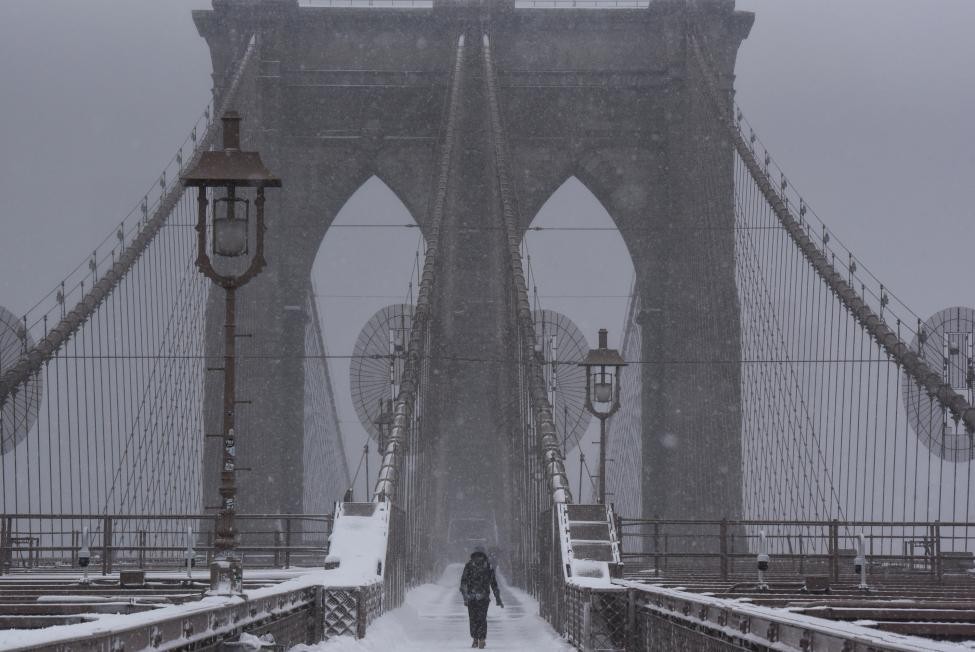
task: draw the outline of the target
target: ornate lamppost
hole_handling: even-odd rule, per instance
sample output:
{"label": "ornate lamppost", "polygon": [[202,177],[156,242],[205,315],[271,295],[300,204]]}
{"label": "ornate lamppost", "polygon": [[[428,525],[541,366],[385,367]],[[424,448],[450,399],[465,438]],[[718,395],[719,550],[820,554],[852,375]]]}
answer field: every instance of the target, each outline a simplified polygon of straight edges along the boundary
{"label": "ornate lamppost", "polygon": [[600,329],[598,333],[598,348],[590,350],[585,358],[579,365],[586,369],[586,397],[585,408],[600,421],[599,458],[599,479],[597,503],[606,504],[606,449],[607,437],[605,421],[619,410],[620,404],[620,376],[622,367],[627,366],[617,350],[608,348],[607,339],[607,329]]}
{"label": "ornate lamppost", "polygon": [[216,528],[214,559],[211,568],[211,594],[239,594],[242,589],[242,570],[240,557],[237,553],[238,537],[235,521],[237,508],[235,415],[236,399],[235,395],[236,291],[256,276],[266,265],[264,254],[264,188],[281,186],[281,180],[268,171],[257,152],[240,151],[240,115],[233,110],[223,115],[223,150],[204,152],[196,166],[182,177],[183,186],[198,188],[197,253],[196,265],[203,274],[225,290],[224,385],[223,399],[222,450],[219,493],[221,499]]}

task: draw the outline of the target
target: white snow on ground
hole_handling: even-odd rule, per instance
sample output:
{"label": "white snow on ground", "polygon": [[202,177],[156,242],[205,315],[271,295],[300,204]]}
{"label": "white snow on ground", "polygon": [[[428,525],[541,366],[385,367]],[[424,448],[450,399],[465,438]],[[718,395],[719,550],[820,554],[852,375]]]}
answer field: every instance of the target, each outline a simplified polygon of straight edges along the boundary
{"label": "white snow on ground", "polygon": [[[292,651],[317,652],[422,652],[442,650],[449,651],[469,650],[471,642],[469,634],[467,610],[464,606],[459,591],[461,564],[450,565],[436,584],[427,584],[408,592],[403,606],[384,615],[370,626],[364,639],[358,641],[350,637],[342,637],[314,646],[297,646]],[[569,652],[575,649],[561,639],[549,625],[538,616],[538,603],[527,594],[500,582],[504,610],[492,604],[488,614],[488,629],[486,649],[523,652]]]}

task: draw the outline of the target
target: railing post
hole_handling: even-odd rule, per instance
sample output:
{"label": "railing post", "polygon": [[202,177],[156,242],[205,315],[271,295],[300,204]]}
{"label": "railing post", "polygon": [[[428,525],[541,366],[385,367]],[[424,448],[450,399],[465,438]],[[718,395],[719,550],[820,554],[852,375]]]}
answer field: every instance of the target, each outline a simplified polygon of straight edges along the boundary
{"label": "railing post", "polygon": [[664,560],[665,570],[669,570],[669,543],[670,535],[666,533],[663,535],[664,547]]}
{"label": "railing post", "polygon": [[936,521],[931,527],[931,531],[933,554],[933,570],[939,582],[943,581],[943,562],[941,552],[940,522]]}
{"label": "railing post", "polygon": [[626,590],[627,600],[626,631],[625,644],[627,650],[635,650],[637,647],[637,630],[636,609],[637,591],[631,588]]}
{"label": "railing post", "polygon": [[366,636],[368,613],[366,589],[361,587],[356,590],[357,595],[356,614],[356,639],[362,639]]}
{"label": "railing post", "polygon": [[727,538],[728,534],[728,526],[727,519],[723,518],[720,524],[719,534],[720,558],[720,565],[721,579],[727,581],[729,573],[728,562],[728,542]]}
{"label": "railing post", "polygon": [[582,625],[581,640],[583,648],[583,652],[593,652],[592,622],[592,607],[591,598],[592,594],[586,590],[587,599],[583,600],[582,605]]}
{"label": "railing post", "polygon": [[0,524],[0,576],[4,575],[8,567],[8,561],[10,557],[10,535],[11,519],[5,516]]}
{"label": "railing post", "polygon": [[834,584],[839,582],[839,548],[838,519],[833,519],[829,525],[829,549],[831,565],[831,580]]}
{"label": "railing post", "polygon": [[208,545],[207,563],[208,567],[212,564],[214,557],[214,538],[218,521],[218,515],[214,513],[212,526],[209,531],[207,539]]}
{"label": "railing post", "polygon": [[102,576],[112,573],[112,552],[113,534],[112,530],[113,520],[111,516],[105,515],[103,522],[103,535],[102,558]]}
{"label": "railing post", "polygon": [[285,568],[288,569],[291,565],[291,557],[292,525],[291,517],[285,519]]}
{"label": "railing post", "polygon": [[804,575],[804,543],[803,535],[800,533],[798,536],[799,562],[799,574]]}
{"label": "railing post", "polygon": [[138,530],[138,567],[141,569],[145,569],[146,550],[147,540],[147,530]]}
{"label": "railing post", "polygon": [[281,557],[282,535],[280,528],[275,528],[273,535],[273,544],[274,548],[273,555],[273,563],[275,568],[281,568]]}
{"label": "railing post", "polygon": [[660,551],[660,526],[659,521],[655,521],[653,525],[654,548],[655,558],[655,575],[659,578],[661,571],[660,566],[661,562]]}

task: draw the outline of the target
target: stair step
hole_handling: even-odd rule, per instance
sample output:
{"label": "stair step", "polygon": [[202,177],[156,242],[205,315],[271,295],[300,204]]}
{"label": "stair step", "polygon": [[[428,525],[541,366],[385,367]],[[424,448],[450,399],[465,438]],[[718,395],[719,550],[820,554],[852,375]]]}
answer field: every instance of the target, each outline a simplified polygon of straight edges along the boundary
{"label": "stair step", "polygon": [[570,523],[569,528],[570,540],[584,540],[604,542],[610,542],[610,531],[607,523]]}
{"label": "stair step", "polygon": [[580,505],[572,504],[566,506],[568,519],[571,522],[576,522],[607,523],[607,508],[603,505]]}
{"label": "stair step", "polygon": [[614,558],[612,545],[608,543],[573,543],[572,548],[572,557],[575,559],[580,559],[596,561],[613,562]]}

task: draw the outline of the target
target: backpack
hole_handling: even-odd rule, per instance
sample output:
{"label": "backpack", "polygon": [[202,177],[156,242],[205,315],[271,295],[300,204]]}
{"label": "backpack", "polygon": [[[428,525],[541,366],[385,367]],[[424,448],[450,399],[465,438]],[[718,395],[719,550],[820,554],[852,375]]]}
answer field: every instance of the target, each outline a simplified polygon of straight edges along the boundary
{"label": "backpack", "polygon": [[489,600],[493,576],[494,572],[491,566],[486,561],[479,563],[475,561],[471,561],[466,564],[462,578],[462,591],[466,600],[471,601],[478,601]]}

